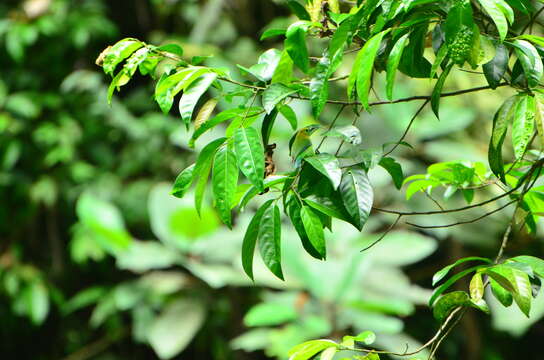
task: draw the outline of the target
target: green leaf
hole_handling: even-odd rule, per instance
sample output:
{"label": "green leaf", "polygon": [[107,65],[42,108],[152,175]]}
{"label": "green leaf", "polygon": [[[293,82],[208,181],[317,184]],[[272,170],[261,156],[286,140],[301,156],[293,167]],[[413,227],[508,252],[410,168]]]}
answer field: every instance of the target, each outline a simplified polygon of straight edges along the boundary
{"label": "green leaf", "polygon": [[516,39],[512,44],[515,48],[515,51],[524,71],[527,81],[527,83],[530,88],[534,88],[538,86],[544,72],[544,68],[542,60],[537,50],[530,42],[523,40]]}
{"label": "green leaf", "polygon": [[386,70],[386,92],[388,99],[392,100],[393,96],[393,88],[395,81],[396,73],[405,47],[409,36],[409,32],[397,40],[390,53],[388,58]]}
{"label": "green leaf", "polygon": [[544,148],[544,94],[539,92],[535,92],[535,122],[540,140],[541,148]]}
{"label": "green leaf", "polygon": [[275,205],[266,208],[263,213],[259,227],[258,238],[259,249],[262,258],[265,264],[273,274],[282,280],[284,280],[281,264],[281,222],[279,208]]}
{"label": "green leaf", "polygon": [[203,75],[186,88],[179,102],[179,109],[182,119],[188,128],[191,121],[193,112],[196,105],[201,96],[207,91],[211,84],[215,81],[217,77],[217,73],[208,73]]}
{"label": "green leaf", "polygon": [[257,131],[251,127],[241,127],[234,132],[234,142],[236,155],[238,162],[238,166],[242,172],[258,189],[263,190],[264,164],[264,150]]}
{"label": "green leaf", "polygon": [[491,277],[512,294],[514,300],[522,312],[528,317],[530,312],[532,296],[532,290],[528,275],[524,272],[516,268],[500,264],[485,270],[485,273]]}
{"label": "green leaf", "polygon": [[393,180],[395,187],[400,190],[402,186],[404,180],[404,176],[401,165],[397,163],[395,159],[389,157],[385,157],[380,160],[379,165],[383,168],[389,173]]}
{"label": "green leaf", "polygon": [[257,240],[259,234],[259,230],[263,216],[264,212],[273,204],[273,200],[267,200],[258,210],[253,217],[247,228],[243,241],[242,248],[242,263],[244,270],[249,277],[253,280],[253,263],[254,251]]}
{"label": "green leaf", "polygon": [[136,39],[130,38],[126,38],[119,41],[114,45],[110,48],[105,50],[105,54],[103,64],[104,73],[108,74],[113,75],[114,72],[117,65],[125,59],[129,57],[134,52],[143,46],[143,43]]}
{"label": "green leaf", "polygon": [[471,4],[469,0],[458,0],[451,8],[447,16],[444,26],[445,36],[450,56],[454,63],[461,65],[470,57],[473,47],[473,43],[475,38],[474,33],[475,26],[473,18],[473,13]]}
{"label": "green leaf", "polygon": [[484,292],[484,286],[481,273],[475,273],[471,280],[469,288],[470,290],[470,296],[472,300],[477,302],[481,300],[483,298]]}
{"label": "green leaf", "polygon": [[339,348],[338,344],[330,340],[311,340],[298,345],[289,350],[289,360],[308,360],[317,354],[328,348]]}
{"label": "green leaf", "polygon": [[330,55],[326,52],[321,58],[316,67],[315,75],[312,78],[309,85],[310,93],[310,100],[312,108],[312,113],[315,119],[318,119],[325,106],[328,99],[328,91],[329,85],[328,81],[330,73],[331,63]]}
{"label": "green leaf", "polygon": [[30,319],[34,325],[41,325],[45,320],[49,312],[49,296],[48,291],[44,284],[40,281],[32,281],[26,287],[21,295],[24,299],[26,304],[27,309],[27,313]]}
{"label": "green leaf", "polygon": [[291,126],[292,129],[295,130],[297,129],[297,118],[296,114],[289,105],[283,105],[279,107],[279,112],[284,116]]}
{"label": "green leaf", "polygon": [[496,281],[492,278],[489,278],[491,288],[492,292],[495,297],[503,306],[507,307],[511,306],[513,302],[513,298],[511,293],[503,287]]}
{"label": "green leaf", "polygon": [[325,153],[321,153],[313,156],[306,157],[303,159],[311,165],[317,170],[328,178],[331,182],[334,188],[334,189],[338,189],[341,182],[342,177],[342,173],[338,159],[334,156],[330,154]]}
{"label": "green leaf", "polygon": [[519,96],[512,96],[505,101],[494,116],[492,133],[489,146],[488,155],[488,159],[490,167],[494,174],[504,182],[506,181],[505,179],[502,152],[502,148],[509,125],[512,121],[514,113]]}
{"label": "green leaf", "polygon": [[289,26],[286,32],[286,37],[284,45],[287,52],[295,65],[305,73],[308,73],[310,64],[309,63],[309,59],[308,50],[306,46],[306,33],[311,23],[308,21],[299,21]]}
{"label": "green leaf", "polygon": [[318,215],[310,208],[306,206],[302,206],[300,213],[301,219],[306,233],[312,245],[318,252],[322,258],[322,259],[326,259],[326,247],[323,229],[323,225]]}
{"label": "green leaf", "polygon": [[508,67],[509,54],[507,48],[503,44],[499,44],[496,48],[495,56],[492,60],[482,66],[484,73],[485,77],[492,89],[495,89],[500,83]]}
{"label": "green leaf", "polygon": [[305,8],[298,1],[294,0],[287,0],[287,4],[290,9],[299,19],[304,20],[310,20],[310,16]]}
{"label": "green leaf", "polygon": [[375,35],[366,42],[364,46],[360,51],[357,57],[362,59],[358,62],[359,68],[351,70],[356,73],[356,87],[358,96],[362,104],[367,111],[369,110],[368,101],[368,94],[371,86],[374,61],[384,35],[390,31],[386,30]]}
{"label": "green leaf", "polygon": [[261,134],[263,141],[264,146],[266,147],[269,143],[270,136],[277,116],[278,115],[278,111],[275,107],[269,114],[266,114],[263,120],[261,128]]}
{"label": "green leaf", "polygon": [[354,340],[358,342],[361,342],[367,345],[371,345],[375,341],[376,337],[375,333],[371,331],[364,331],[362,332],[356,336],[355,336]]}
{"label": "green leaf", "polygon": [[436,272],[433,276],[432,282],[432,286],[434,286],[444,278],[445,278],[452,269],[457,266],[466,262],[473,261],[479,261],[484,262],[490,264],[492,263],[491,259],[487,258],[479,257],[466,257],[456,261],[455,263],[446,266],[440,270]]}
{"label": "green leaf", "polygon": [[266,82],[271,80],[276,69],[277,68],[281,58],[281,52],[276,49],[269,49],[262,54],[258,59],[258,63],[252,66],[248,69],[240,65],[237,65],[243,73],[248,73],[252,75],[262,82]]}
{"label": "green leaf", "polygon": [[181,91],[187,88],[191,83],[204,74],[210,72],[210,69],[199,67],[191,67],[185,68],[171,75],[163,74],[157,83],[155,89],[154,97],[163,112],[167,114],[170,110],[175,96]]}
{"label": "green leaf", "polygon": [[197,183],[195,191],[195,209],[200,216],[200,211],[205,192],[207,182],[212,166],[212,164],[215,153],[220,146],[225,142],[226,138],[219,138],[206,145],[201,151],[197,159],[194,171],[195,176],[199,176],[198,177]]}
{"label": "green leaf", "polygon": [[441,97],[442,90],[445,82],[453,66],[453,63],[450,63],[444,70],[441,74],[433,90],[431,97],[431,106],[433,111],[437,118],[439,118],[439,109]]}
{"label": "green leaf", "polygon": [[[256,186],[252,185],[244,194],[241,199],[239,205],[241,211],[243,211],[248,202],[262,191],[257,188]],[[278,175],[271,175],[264,179],[264,189],[266,189],[279,184],[286,182],[289,178],[288,176]]]}
{"label": "green leaf", "polygon": [[108,91],[108,103],[112,103],[111,102],[112,97],[115,90],[128,83],[138,68],[139,65],[145,61],[149,53],[149,48],[141,48],[135,52],[127,61],[120,72],[115,76],[110,85]]}
{"label": "green leaf", "polygon": [[281,54],[280,60],[276,68],[272,78],[272,83],[280,83],[287,84],[291,83],[293,76],[293,61],[290,56],[285,49]]}
{"label": "green leaf", "polygon": [[264,31],[260,38],[260,41],[273,37],[285,35],[286,31],[285,29],[268,29]]}
{"label": "green leaf", "polygon": [[522,158],[534,133],[535,117],[535,100],[533,96],[525,95],[519,98],[516,104],[513,116],[512,135],[512,142],[516,159]]}
{"label": "green leaf", "polygon": [[432,79],[434,78],[439,68],[448,54],[448,49],[447,45],[442,45],[438,51],[436,55],[436,58],[431,68],[430,77]]}
{"label": "green leaf", "polygon": [[410,77],[419,78],[428,78],[431,70],[431,65],[428,60],[425,59],[424,55],[424,51],[426,47],[427,31],[430,22],[426,21],[417,25],[413,25],[412,28],[409,39],[409,43],[405,48],[399,66],[399,70]]}
{"label": "green leaf", "polygon": [[181,58],[183,55],[183,48],[180,46],[176,44],[168,44],[160,46],[156,49],[157,51],[170,53],[175,55]]}
{"label": "green leaf", "polygon": [[372,207],[373,199],[373,191],[365,171],[359,167],[350,167],[344,174],[339,188],[346,209],[353,220],[356,227],[361,230],[369,216]]}
{"label": "green leaf", "polygon": [[194,175],[195,163],[186,168],[179,174],[175,180],[174,185],[172,189],[171,194],[176,197],[181,198],[184,196],[190,187],[194,179]]}
{"label": "green leaf", "polygon": [[439,299],[433,308],[433,315],[438,321],[443,322],[454,309],[458,307],[470,306],[470,300],[469,296],[466,292],[460,291],[455,291],[445,295]]}
{"label": "green leaf", "polygon": [[297,92],[296,91],[280,83],[276,83],[271,85],[263,92],[262,99],[264,108],[268,114],[276,107],[276,105],[289,96]]}
{"label": "green leaf", "polygon": [[478,0],[481,5],[491,18],[495,24],[499,33],[500,39],[502,42],[506,38],[508,31],[508,23],[504,13],[501,9],[502,6],[506,11],[506,7],[510,9],[508,5],[504,3],[500,8],[497,1],[498,0]]}
{"label": "green leaf", "polygon": [[240,108],[236,108],[230,109],[223,111],[208,121],[206,121],[197,127],[195,122],[195,130],[189,142],[189,145],[194,146],[195,141],[202,135],[207,131],[224,122],[236,117],[241,116],[248,112],[248,117],[252,117],[259,112],[259,108],[255,107],[250,109]]}
{"label": "green leaf", "polygon": [[544,260],[541,259],[533,256],[521,255],[523,256],[517,256],[513,258],[510,259],[510,260],[521,263],[529,265],[537,276],[544,278]]}
{"label": "green leaf", "polygon": [[215,202],[215,206],[223,223],[230,228],[232,227],[231,214],[231,204],[235,196],[238,179],[238,168],[236,164],[236,156],[230,145],[228,145],[221,148],[216,152],[213,163],[212,182]]}
{"label": "green leaf", "polygon": [[460,272],[456,274],[450,278],[440,286],[435,289],[429,301],[429,305],[432,306],[438,297],[446,291],[450,287],[456,282],[460,279],[469,274],[477,271],[486,267],[485,265],[478,265],[465,270]]}
{"label": "green leaf", "polygon": [[322,260],[322,257],[318,250],[314,248],[307,235],[302,222],[301,217],[301,212],[302,206],[297,198],[291,191],[287,197],[286,196],[285,206],[284,206],[288,216],[296,231],[306,252],[313,257],[319,260]]}

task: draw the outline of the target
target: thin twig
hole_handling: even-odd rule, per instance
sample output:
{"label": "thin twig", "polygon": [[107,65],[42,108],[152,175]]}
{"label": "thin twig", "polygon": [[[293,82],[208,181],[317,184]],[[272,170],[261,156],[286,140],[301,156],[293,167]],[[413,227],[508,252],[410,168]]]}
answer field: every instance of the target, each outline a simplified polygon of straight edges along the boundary
{"label": "thin twig", "polygon": [[398,215],[394,222],[390,225],[387,229],[379,238],[369,245],[361,250],[360,252],[363,252],[368,250],[383,240],[395,227],[398,223],[402,216],[403,215]]}
{"label": "thin twig", "polygon": [[424,108],[429,102],[431,100],[427,99],[418,109],[414,115],[412,117],[409,123],[404,132],[398,141],[393,147],[393,148],[383,155],[383,157],[385,157],[392,153],[404,140],[408,133],[411,128],[411,127],[415,120]]}

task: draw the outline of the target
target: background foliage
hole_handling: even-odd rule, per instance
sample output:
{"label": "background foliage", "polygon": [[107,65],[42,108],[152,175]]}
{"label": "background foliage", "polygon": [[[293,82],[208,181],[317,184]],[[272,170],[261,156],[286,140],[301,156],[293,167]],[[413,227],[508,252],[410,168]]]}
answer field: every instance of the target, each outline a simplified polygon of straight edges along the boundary
{"label": "background foliage", "polygon": [[[433,274],[442,267],[470,254],[493,258],[510,214],[498,213],[481,222],[431,231],[419,230],[402,223],[385,240],[363,254],[358,251],[373,242],[395,219],[392,215],[373,213],[362,233],[335,221],[333,233],[326,230],[328,258],[323,263],[307,255],[293,229],[283,229],[283,283],[273,277],[259,259],[255,259],[255,285],[245,276],[240,259],[243,235],[258,205],[252,204],[233,219],[233,231],[221,224],[220,215],[206,198],[199,219],[190,196],[180,200],[170,195],[171,183],[180,171],[192,164],[205,143],[223,134],[212,129],[190,148],[190,136],[179,117],[162,114],[152,100],[149,81],[138,76],[107,104],[108,81],[92,62],[103,48],[123,37],[135,37],[154,44],[177,43],[183,47],[186,62],[195,56],[214,55],[203,59],[205,66],[230,68],[237,74],[236,63],[251,70],[261,53],[283,41],[274,37],[258,42],[265,29],[285,28],[296,19],[282,1],[97,1],[32,0],[0,3],[1,78],[0,83],[0,235],[0,355],[32,359],[78,359],[169,358],[238,359],[285,358],[289,348],[303,341],[321,337],[336,338],[370,329],[377,333],[377,347],[403,352],[405,342],[413,346],[433,335],[437,325],[427,307]],[[439,122],[430,108],[424,110],[406,138],[415,148],[399,147],[396,158],[407,175],[425,173],[430,163],[459,160],[487,163],[488,141],[491,135],[491,116],[513,90],[500,89],[492,93],[477,93],[441,101]],[[544,300],[541,294],[533,303],[530,320],[514,307],[504,308],[490,298],[491,320],[481,313],[469,312],[441,349],[444,358],[494,359],[539,358],[534,350],[543,333]],[[398,140],[417,107],[411,103],[399,103],[362,115],[359,125],[367,158],[380,151],[383,139]],[[405,192],[392,191],[395,184],[385,169],[378,167],[370,173],[377,206],[424,211],[434,204],[419,193],[405,203]],[[279,171],[293,166],[287,150],[292,131],[288,121],[278,121],[272,135],[278,144],[274,158]],[[519,231],[506,252],[542,256],[542,239]],[[431,93],[433,86],[428,80],[408,80],[398,74],[394,92],[397,97]],[[446,84],[448,90],[484,85],[480,76],[458,70]],[[314,123],[315,110],[306,102],[292,101],[300,127]],[[477,211],[472,214],[441,214],[440,224],[478,217]],[[331,96],[345,94],[345,81],[330,87]],[[465,199],[458,193],[450,199],[451,207],[463,206]],[[340,71],[347,74],[357,54],[350,54]],[[327,106],[320,116],[330,122],[337,112]],[[437,220],[421,216],[413,221],[423,225],[435,225]],[[350,124],[354,116],[346,111],[340,115],[339,124]],[[217,106],[223,111],[228,104],[223,99]],[[466,290],[469,283],[459,282],[458,289]]]}

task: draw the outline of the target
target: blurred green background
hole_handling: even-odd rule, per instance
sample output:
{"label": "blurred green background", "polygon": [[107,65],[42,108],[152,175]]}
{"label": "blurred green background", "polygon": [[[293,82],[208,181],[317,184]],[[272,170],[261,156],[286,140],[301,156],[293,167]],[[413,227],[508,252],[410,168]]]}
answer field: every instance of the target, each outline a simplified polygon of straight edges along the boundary
{"label": "blurred green background", "polygon": [[[188,135],[175,113],[165,117],[151,99],[152,83],[138,77],[108,106],[106,99],[108,79],[93,62],[107,45],[125,37],[136,37],[153,44],[177,42],[186,50],[184,56],[211,55],[206,65],[228,67],[240,77],[235,65],[252,66],[263,51],[282,44],[279,38],[258,42],[260,34],[267,28],[284,28],[295,20],[281,0],[78,0],[1,0],[0,15],[0,358],[5,359],[269,359],[286,359],[289,347],[308,339],[341,336],[371,329],[378,334],[377,346],[399,352],[430,337],[438,326],[426,305],[433,272],[464,255],[494,256],[509,216],[500,213],[474,224],[428,232],[417,231],[401,223],[383,242],[363,254],[359,251],[388,227],[395,217],[374,213],[362,234],[337,222],[328,234],[329,259],[322,263],[306,255],[292,229],[284,226],[283,248],[285,283],[274,278],[258,263],[255,284],[244,275],[239,258],[243,234],[254,210],[253,204],[238,217],[233,232],[221,225],[210,202],[199,219],[189,199],[176,199],[169,194],[172,181],[179,172],[194,161],[195,151],[187,147]],[[505,90],[445,99],[441,105],[442,119],[439,123],[430,112],[424,112],[407,138],[415,149],[403,148],[396,152],[408,175],[424,172],[429,163],[452,160],[486,161],[491,115],[509,93]],[[491,302],[492,318],[475,312],[468,313],[441,349],[443,359],[543,359],[534,346],[544,337],[544,295],[536,299],[530,321],[515,308],[503,308]],[[377,108],[358,122],[369,157],[385,142],[397,140],[418,105],[409,103]],[[404,193],[396,190],[386,172],[377,168],[370,174],[378,207],[428,209],[435,204],[419,194],[406,203]],[[286,145],[291,134],[287,122],[279,122],[273,137],[279,146],[274,158],[280,170],[291,166]],[[520,234],[507,251],[543,256],[544,242]],[[405,81],[394,90],[397,97],[430,93],[430,81]],[[482,85],[474,74],[458,71],[446,87],[453,89]],[[480,214],[479,209],[470,214],[415,219],[420,224],[448,223]],[[302,124],[314,122],[308,103],[292,102]],[[339,81],[331,91],[341,99],[345,84]],[[322,121],[331,121],[337,109],[330,107],[324,112]],[[464,202],[458,193],[450,201],[451,207]],[[340,73],[347,73],[353,60],[348,58]],[[340,121],[350,123],[353,116],[346,111]],[[492,192],[476,194],[482,199]]]}

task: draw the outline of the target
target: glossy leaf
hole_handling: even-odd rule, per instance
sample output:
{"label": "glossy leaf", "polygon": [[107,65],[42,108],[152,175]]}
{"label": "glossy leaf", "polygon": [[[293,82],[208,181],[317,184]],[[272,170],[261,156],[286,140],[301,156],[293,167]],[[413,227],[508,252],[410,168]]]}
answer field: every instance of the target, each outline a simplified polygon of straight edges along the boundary
{"label": "glossy leaf", "polygon": [[268,115],[276,106],[279,103],[284,99],[293,94],[297,92],[296,91],[280,83],[276,83],[271,85],[264,91],[262,96],[263,106]]}
{"label": "glossy leaf", "polygon": [[491,87],[491,88],[495,89],[500,83],[508,67],[509,54],[507,48],[503,44],[499,44],[496,48],[495,56],[492,60],[482,66],[486,79]]}
{"label": "glossy leaf", "polygon": [[194,174],[195,164],[192,164],[181,172],[175,180],[174,185],[172,189],[171,194],[176,197],[181,198],[184,196],[190,187],[194,179]]}
{"label": "glossy leaf", "polygon": [[318,260],[322,260],[322,257],[318,250],[314,248],[307,235],[301,218],[301,212],[302,206],[299,200],[294,194],[290,193],[287,197],[287,199],[285,202],[285,210],[288,216],[300,239],[303,246],[307,253]]}
{"label": "glossy leaf", "polygon": [[136,39],[130,38],[126,38],[119,41],[114,45],[104,51],[105,53],[103,64],[104,72],[107,74],[113,75],[114,72],[117,65],[131,55],[137,50],[143,46],[143,43]]}
{"label": "glossy leaf", "polygon": [[312,246],[317,250],[320,255],[322,259],[326,259],[326,247],[323,229],[323,225],[319,217],[312,209],[307,206],[302,206],[300,213],[300,216],[306,233]]}
{"label": "glossy leaf", "polygon": [[542,278],[544,278],[544,260],[533,256],[521,255],[523,256],[517,256],[510,259],[509,260],[529,265],[532,269],[533,273]]}
{"label": "glossy leaf", "polygon": [[373,199],[373,191],[365,171],[359,167],[350,167],[344,174],[339,188],[346,209],[353,220],[356,227],[361,230],[369,216],[372,207]]}
{"label": "glossy leaf", "polygon": [[513,115],[512,136],[512,142],[516,159],[519,159],[523,156],[532,137],[534,132],[535,120],[535,100],[533,96],[526,95],[519,98],[516,104]]}
{"label": "glossy leaf", "polygon": [[470,305],[470,299],[469,295],[465,292],[461,291],[455,291],[450,293],[446,294],[437,301],[433,308],[433,315],[439,322],[443,322],[454,309],[458,307],[464,307]]}
{"label": "glossy leaf", "polygon": [[402,186],[404,180],[404,176],[401,165],[394,159],[389,157],[385,157],[380,160],[379,165],[387,171],[390,175],[396,188],[400,190]]}
{"label": "glossy leaf", "polygon": [[486,270],[485,273],[491,277],[512,294],[514,300],[522,312],[528,317],[530,312],[532,296],[532,290],[528,275],[524,272],[516,268],[500,264]]}
{"label": "glossy leaf", "polygon": [[386,90],[386,94],[388,99],[392,100],[393,96],[393,89],[395,81],[396,73],[405,47],[409,37],[409,33],[408,33],[399,38],[391,50],[388,59],[387,63]]}
{"label": "glossy leaf", "polygon": [[217,73],[208,73],[203,75],[186,88],[180,100],[179,105],[179,109],[182,119],[188,128],[191,121],[193,112],[196,105],[201,96],[205,93],[217,77]]}
{"label": "glossy leaf", "polygon": [[285,48],[290,57],[295,65],[305,73],[309,72],[309,59],[308,50],[306,46],[306,34],[311,22],[307,21],[299,21],[291,25],[290,25],[286,32]]}
{"label": "glossy leaf", "polygon": [[256,244],[259,234],[261,223],[262,218],[264,213],[272,204],[274,200],[267,200],[258,210],[253,217],[248,226],[243,240],[242,249],[242,262],[243,268],[246,274],[253,280],[253,262],[254,252]]}
{"label": "glossy leaf", "polygon": [[195,119],[194,126],[197,131],[204,123],[208,122],[208,121],[214,110],[219,100],[215,99],[209,99],[200,109]]}
{"label": "glossy leaf", "polygon": [[313,166],[317,170],[328,178],[331,182],[334,188],[337,189],[341,182],[342,177],[342,173],[338,159],[334,156],[330,154],[325,153],[321,153],[313,156],[305,157],[304,160]]}
{"label": "glossy leaf", "polygon": [[524,71],[529,87],[533,88],[538,86],[544,72],[544,68],[542,60],[537,50],[530,42],[523,40],[516,39],[513,43],[515,47],[515,51]]}
{"label": "glossy leaf", "polygon": [[456,261],[455,263],[446,266],[440,270],[436,272],[433,276],[432,282],[432,286],[434,286],[449,274],[450,271],[455,267],[466,262],[473,261],[479,261],[490,264],[493,262],[490,259],[482,257],[466,257]]}
{"label": "glossy leaf", "polygon": [[234,144],[239,168],[242,172],[250,181],[253,184],[262,191],[263,187],[264,165],[264,149],[258,134],[257,130],[251,127],[241,127],[234,132]]}
{"label": "glossy leaf", "polygon": [[341,126],[335,127],[323,134],[323,136],[327,136],[336,137],[341,139],[348,143],[353,145],[357,145],[361,144],[362,140],[361,136],[360,131],[356,126],[352,125],[347,125],[345,126]]}
{"label": "glossy leaf", "polygon": [[489,278],[491,290],[494,296],[503,306],[507,307],[511,306],[513,302],[513,298],[511,293],[503,287],[496,281],[492,278]]}
{"label": "glossy leaf", "polygon": [[195,191],[195,208],[199,214],[204,196],[207,182],[212,165],[214,155],[218,148],[225,142],[226,138],[219,138],[210,143],[203,148],[200,153],[197,159],[194,171],[195,176],[199,176],[198,177],[197,183]]}
{"label": "glossy leaf", "polygon": [[338,348],[338,344],[330,340],[311,340],[298,345],[289,350],[289,360],[308,360],[312,358],[317,354],[328,348]]}
{"label": "glossy leaf", "polygon": [[484,292],[484,284],[483,282],[481,273],[475,273],[471,280],[469,288],[470,290],[470,296],[472,300],[477,302],[481,300],[483,298]]}
{"label": "glossy leaf", "polygon": [[505,180],[502,152],[502,148],[508,127],[512,121],[517,102],[519,98],[516,96],[512,96],[505,101],[494,116],[492,133],[489,146],[488,155],[488,159],[490,167],[494,174],[504,182]]}
{"label": "glossy leaf", "polygon": [[357,56],[360,60],[357,69],[352,69],[352,74],[356,72],[356,87],[358,96],[364,108],[368,110],[369,109],[368,102],[368,94],[371,86],[374,63],[377,53],[384,35],[388,33],[388,29],[375,35],[367,41]]}
{"label": "glossy leaf", "polygon": [[[491,18],[495,24],[499,33],[500,39],[502,42],[506,38],[508,31],[508,23],[506,18],[503,12],[497,3],[497,0],[478,0],[481,5],[487,13]],[[506,9],[507,6],[511,10],[508,5],[504,3],[503,7]]]}
{"label": "glossy leaf", "polygon": [[477,271],[486,267],[483,265],[478,265],[465,270],[460,272],[456,274],[450,278],[440,286],[435,289],[429,301],[429,305],[432,306],[438,297],[442,294],[455,283],[460,279],[467,275]]}
{"label": "glossy leaf", "polygon": [[283,274],[281,264],[281,222],[279,208],[275,205],[270,205],[264,210],[259,227],[258,238],[259,249],[262,258],[265,264],[274,275],[283,280]]}
{"label": "glossy leaf", "polygon": [[297,129],[297,118],[296,114],[291,107],[287,105],[284,105],[279,107],[279,111],[285,118],[289,123],[292,129],[295,130]]}
{"label": "glossy leaf", "polygon": [[222,147],[215,154],[213,165],[212,179],[213,191],[215,202],[215,206],[223,223],[230,228],[232,227],[231,212],[231,204],[235,196],[238,179],[238,168],[236,164],[236,155],[229,145]]}
{"label": "glossy leaf", "polygon": [[445,82],[453,66],[453,62],[452,64],[448,65],[441,74],[433,90],[431,97],[431,106],[434,113],[437,118],[439,118],[439,109],[441,97],[442,90]]}
{"label": "glossy leaf", "polygon": [[198,127],[195,126],[195,130],[189,143],[193,147],[196,140],[207,131],[224,122],[232,119],[236,117],[242,116],[248,113],[248,117],[252,117],[259,112],[259,108],[253,108],[249,109],[241,108],[234,108],[223,111],[211,119],[203,123]]}

